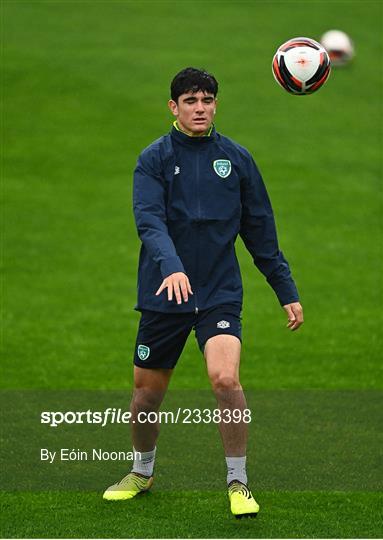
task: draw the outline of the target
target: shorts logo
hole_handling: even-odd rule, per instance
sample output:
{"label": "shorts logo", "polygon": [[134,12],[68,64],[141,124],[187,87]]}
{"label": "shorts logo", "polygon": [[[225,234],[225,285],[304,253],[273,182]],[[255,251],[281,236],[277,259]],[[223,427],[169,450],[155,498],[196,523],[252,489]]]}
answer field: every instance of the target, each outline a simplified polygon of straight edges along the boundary
{"label": "shorts logo", "polygon": [[217,323],[217,328],[225,329],[230,327],[230,323],[228,321],[222,320]]}
{"label": "shorts logo", "polygon": [[149,357],[150,353],[150,348],[147,346],[140,344],[138,347],[137,351],[139,359],[142,361],[146,360]]}
{"label": "shorts logo", "polygon": [[220,160],[216,160],[213,162],[213,166],[214,170],[220,177],[224,179],[228,177],[230,175],[231,171],[231,163],[229,160],[221,159]]}

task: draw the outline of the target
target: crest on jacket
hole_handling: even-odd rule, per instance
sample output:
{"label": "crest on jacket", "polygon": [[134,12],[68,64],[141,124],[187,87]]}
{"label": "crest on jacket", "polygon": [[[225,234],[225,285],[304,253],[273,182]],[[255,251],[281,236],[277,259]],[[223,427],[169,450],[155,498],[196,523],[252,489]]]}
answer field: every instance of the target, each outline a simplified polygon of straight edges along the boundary
{"label": "crest on jacket", "polygon": [[214,160],[213,165],[214,171],[222,178],[226,178],[230,175],[231,171],[231,164],[230,160],[229,160],[224,159]]}
{"label": "crest on jacket", "polygon": [[148,346],[140,344],[139,346],[138,344],[138,349],[137,351],[139,359],[142,361],[146,360],[149,357],[150,353],[150,349]]}

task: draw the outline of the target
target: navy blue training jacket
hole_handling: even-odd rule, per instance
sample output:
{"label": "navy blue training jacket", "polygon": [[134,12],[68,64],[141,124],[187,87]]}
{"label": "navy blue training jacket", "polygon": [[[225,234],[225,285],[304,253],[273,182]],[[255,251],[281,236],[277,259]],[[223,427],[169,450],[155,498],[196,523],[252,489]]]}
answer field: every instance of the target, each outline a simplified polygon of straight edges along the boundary
{"label": "navy blue training jacket", "polygon": [[[138,233],[142,243],[139,260],[138,279],[138,301],[136,308],[172,313],[198,311],[217,305],[229,303],[242,303],[242,280],[234,246],[237,235],[241,236],[257,267],[266,277],[282,305],[298,301],[298,295],[288,264],[279,248],[272,209],[262,178],[249,152],[238,144],[212,130],[209,136],[191,137],[173,127],[170,133],[155,141],[140,154],[134,174],[134,212]],[[177,305],[176,301],[167,301],[167,288],[158,296],[154,296],[164,278],[175,272],[184,272],[189,278],[194,295],[189,295],[188,302]]]}

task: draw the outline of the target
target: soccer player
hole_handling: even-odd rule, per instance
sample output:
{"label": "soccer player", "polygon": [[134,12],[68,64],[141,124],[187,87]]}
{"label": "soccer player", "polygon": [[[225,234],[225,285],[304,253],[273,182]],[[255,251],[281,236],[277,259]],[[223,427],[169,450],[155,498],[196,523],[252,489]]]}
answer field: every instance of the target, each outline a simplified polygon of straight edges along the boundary
{"label": "soccer player", "polygon": [[[106,490],[104,499],[123,501],[151,488],[159,425],[137,421],[140,412],[158,411],[188,336],[193,328],[200,348],[205,358],[208,375],[220,409],[245,411],[246,401],[239,378],[241,335],[242,282],[234,245],[237,235],[241,236],[257,267],[265,276],[287,314],[289,330],[297,330],[303,322],[303,312],[287,261],[279,249],[272,210],[265,186],[255,163],[248,151],[232,140],[216,132],[213,121],[216,112],[218,84],[214,76],[203,70],[188,67],[177,74],[171,84],[170,110],[176,119],[170,133],[155,141],[140,154],[134,176],[134,212],[138,233],[142,243],[139,260],[137,308],[141,313],[134,358],[134,391],[131,406],[133,447],[141,456],[134,461],[132,471],[119,482]],[[246,467],[247,423],[243,421],[219,424],[227,466],[227,482],[231,511],[236,517],[255,516],[260,509],[248,486]]]}

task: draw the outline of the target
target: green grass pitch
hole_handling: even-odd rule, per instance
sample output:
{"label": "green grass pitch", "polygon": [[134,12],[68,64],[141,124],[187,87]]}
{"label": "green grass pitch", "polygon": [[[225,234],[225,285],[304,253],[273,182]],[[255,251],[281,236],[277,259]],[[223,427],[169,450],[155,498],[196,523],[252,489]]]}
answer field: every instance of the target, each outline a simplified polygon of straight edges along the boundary
{"label": "green grass pitch", "polygon": [[[245,287],[243,320],[244,334],[241,381],[248,390],[305,389],[378,391],[382,389],[381,349],[382,305],[381,155],[379,119],[381,114],[382,3],[367,1],[283,1],[195,2],[143,1],[64,1],[2,0],[3,121],[3,213],[2,258],[5,274],[2,291],[3,354],[2,389],[131,389],[132,380],[131,357],[139,315],[134,310],[138,245],[131,208],[132,171],[139,151],[169,129],[171,119],[166,104],[170,79],[187,64],[209,69],[220,82],[216,129],[250,149],[262,172],[273,203],[281,247],[289,261],[301,294],[306,323],[300,332],[292,334],[285,329],[285,315],[239,240],[237,246]],[[262,508],[257,520],[236,522],[229,514],[225,491],[189,491],[187,476],[183,492],[156,490],[127,504],[104,505],[100,492],[2,492],[2,535],[8,537],[221,537],[234,538],[283,537],[380,537],[383,533],[378,515],[383,505],[379,491],[287,490],[257,491],[256,473],[251,485]],[[304,97],[289,96],[274,82],[270,62],[277,46],[293,36],[318,37],[330,28],[341,28],[354,38],[356,60],[346,69],[334,69],[326,85],[315,95]],[[174,376],[171,388],[198,391],[209,387],[202,358],[191,337]]]}

